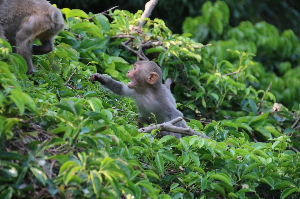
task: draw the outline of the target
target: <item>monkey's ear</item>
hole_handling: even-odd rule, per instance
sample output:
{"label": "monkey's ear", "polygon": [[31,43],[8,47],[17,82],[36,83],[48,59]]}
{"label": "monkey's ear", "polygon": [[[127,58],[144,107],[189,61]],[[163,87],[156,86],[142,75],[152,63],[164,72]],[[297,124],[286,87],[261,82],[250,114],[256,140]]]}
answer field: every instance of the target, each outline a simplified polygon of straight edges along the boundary
{"label": "monkey's ear", "polygon": [[153,84],[156,83],[157,79],[158,81],[159,75],[155,72],[151,72],[147,79],[147,81],[149,84]]}

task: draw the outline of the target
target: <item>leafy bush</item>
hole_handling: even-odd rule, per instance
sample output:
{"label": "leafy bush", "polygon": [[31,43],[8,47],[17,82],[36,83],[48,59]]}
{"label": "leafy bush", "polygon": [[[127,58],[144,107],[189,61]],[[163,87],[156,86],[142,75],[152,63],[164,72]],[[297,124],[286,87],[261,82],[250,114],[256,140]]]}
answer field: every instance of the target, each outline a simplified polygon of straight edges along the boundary
{"label": "leafy bush", "polygon": [[271,89],[276,97],[277,101],[283,104],[289,108],[299,109],[299,100],[300,100],[298,83],[299,75],[296,71],[299,70],[300,52],[300,44],[298,39],[292,30],[285,30],[280,35],[276,27],[265,22],[261,22],[254,24],[246,21],[240,23],[238,27],[233,28],[228,25],[229,17],[229,13],[227,5],[224,2],[218,1],[214,4],[207,2],[203,5],[202,10],[203,16],[199,16],[195,18],[186,18],[183,27],[184,32],[193,33],[193,40],[202,41],[207,41],[212,40],[208,43],[212,44],[210,55],[215,55],[220,61],[225,59],[234,63],[239,61],[237,58],[232,56],[232,53],[228,52],[227,49],[232,49],[255,54],[255,63],[248,67],[247,73],[251,74],[257,78],[258,82],[251,84],[257,89],[261,89],[266,90],[272,81]]}
{"label": "leafy bush", "polygon": [[[252,60],[253,54],[233,49],[225,52],[238,62],[231,62],[213,55],[214,47],[202,45],[189,38],[190,34],[177,35],[172,33],[165,25],[163,21],[158,19],[148,21],[139,34],[131,29],[139,20],[142,12],[132,14],[126,11],[116,10],[107,17],[99,14],[90,20],[85,20],[92,16],[80,10],[62,9],[66,19],[66,29],[60,33],[56,40],[57,44],[54,51],[46,55],[35,57],[34,62],[38,67],[38,71],[32,76],[25,76],[26,64],[21,57],[11,52],[11,46],[0,38],[0,144],[0,198],[22,198],[26,197],[63,198],[261,198],[275,197],[286,198],[298,198],[300,193],[299,172],[299,134],[295,129],[298,112],[291,112],[282,105],[274,103],[276,97],[268,91],[258,90],[243,83],[246,81],[255,81],[255,77],[247,72],[249,67],[258,65]],[[188,124],[193,129],[204,133],[213,139],[204,139],[197,136],[188,136],[178,140],[171,136],[155,139],[151,134],[139,134],[135,122],[137,117],[134,103],[130,99],[118,97],[102,89],[100,84],[90,84],[89,75],[98,71],[124,82],[128,81],[125,74],[136,59],[134,54],[121,46],[126,39],[119,34],[134,36],[132,48],[138,47],[140,43],[162,41],[164,45],[154,46],[145,51],[146,55],[159,63],[163,71],[163,80],[168,76],[174,80],[173,92],[178,102],[178,106],[189,120]]]}

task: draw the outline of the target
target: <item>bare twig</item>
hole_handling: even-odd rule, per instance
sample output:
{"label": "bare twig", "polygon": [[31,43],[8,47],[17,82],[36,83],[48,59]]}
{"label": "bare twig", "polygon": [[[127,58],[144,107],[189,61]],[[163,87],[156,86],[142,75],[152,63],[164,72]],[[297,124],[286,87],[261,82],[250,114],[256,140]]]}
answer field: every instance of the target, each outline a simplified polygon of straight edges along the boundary
{"label": "bare twig", "polygon": [[297,149],[292,146],[291,145],[291,148],[295,153],[299,152]]}
{"label": "bare twig", "polygon": [[77,67],[81,64],[79,63],[73,70],[73,72],[68,79],[64,85],[65,87],[71,79],[72,77],[76,72]]}
{"label": "bare twig", "polygon": [[51,163],[50,170],[50,174],[49,178],[52,179],[52,173],[53,167],[56,161],[54,158]]}
{"label": "bare twig", "polygon": [[80,23],[91,20],[93,18],[102,14],[104,14],[110,11],[111,10],[112,10],[118,7],[119,6],[115,6],[105,11],[94,15],[80,22]]}
{"label": "bare twig", "polygon": [[211,139],[211,138],[207,136],[202,133],[200,133],[189,128],[186,128],[174,126],[174,124],[178,123],[178,122],[182,121],[183,118],[181,117],[179,117],[167,122],[160,124],[154,125],[150,125],[147,127],[141,128],[137,131],[140,133],[150,133],[152,130],[157,129],[161,131],[166,131],[176,133],[180,133],[186,135],[197,135],[203,138]]}
{"label": "bare twig", "polygon": [[134,39],[135,37],[131,35],[121,34],[118,35],[110,37],[113,38],[130,38]]}
{"label": "bare twig", "polygon": [[265,93],[269,92],[271,88],[272,84],[272,80],[269,85],[262,98],[260,103],[259,104],[258,108],[257,109],[257,113],[260,108],[263,102],[265,95]]}
{"label": "bare twig", "polygon": [[240,72],[239,70],[231,73],[230,73],[222,75],[223,76],[227,76],[236,74]]}
{"label": "bare twig", "polygon": [[145,55],[143,51],[143,48],[151,46],[155,43],[157,45],[158,43],[156,42],[148,41],[145,43],[144,44],[140,43],[139,48],[138,50],[135,50],[126,45],[128,43],[131,41],[131,38],[129,39],[125,42],[121,42],[122,46],[129,50],[130,51],[137,55],[137,59],[140,60],[148,60],[148,59]]}
{"label": "bare twig", "polygon": [[[291,127],[292,128],[294,128],[299,121],[300,117],[297,117],[296,121],[294,123]],[[299,128],[298,126],[296,129]]]}
{"label": "bare twig", "polygon": [[137,26],[140,28],[142,28],[146,22],[144,19],[147,18],[149,18],[154,8],[158,2],[160,0],[151,0],[145,4],[145,9]]}

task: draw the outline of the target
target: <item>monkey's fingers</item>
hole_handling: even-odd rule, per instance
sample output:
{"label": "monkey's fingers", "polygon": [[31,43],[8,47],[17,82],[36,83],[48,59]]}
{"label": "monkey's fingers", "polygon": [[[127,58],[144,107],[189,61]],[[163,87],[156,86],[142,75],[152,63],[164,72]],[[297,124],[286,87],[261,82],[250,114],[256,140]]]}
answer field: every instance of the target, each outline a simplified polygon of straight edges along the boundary
{"label": "monkey's fingers", "polygon": [[95,84],[95,75],[93,73],[90,77],[90,81],[94,84]]}

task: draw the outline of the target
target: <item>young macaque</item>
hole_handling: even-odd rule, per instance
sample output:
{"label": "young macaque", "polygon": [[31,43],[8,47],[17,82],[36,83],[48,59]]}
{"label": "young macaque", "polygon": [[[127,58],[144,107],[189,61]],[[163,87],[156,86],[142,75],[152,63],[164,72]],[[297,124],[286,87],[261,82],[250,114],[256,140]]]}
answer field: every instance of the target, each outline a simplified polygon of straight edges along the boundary
{"label": "young macaque", "polygon": [[[127,72],[127,76],[131,81],[126,85],[120,82],[104,76],[97,73],[92,74],[90,78],[91,82],[98,81],[106,88],[118,95],[133,98],[137,106],[139,114],[139,128],[142,123],[148,124],[157,122],[158,124],[162,123],[167,122],[178,117],[182,117],[183,115],[180,111],[176,109],[176,103],[174,98],[170,91],[162,82],[162,72],[159,66],[155,62],[149,61],[139,61],[134,64],[134,68]],[[182,134],[162,131],[160,136],[172,135],[179,139]],[[175,124],[176,126],[183,127],[187,127],[186,123],[183,121]],[[169,87],[170,82],[166,83]]]}
{"label": "young macaque", "polygon": [[[34,68],[31,59],[32,55],[40,55],[48,53],[53,50],[53,37],[63,29],[64,23],[60,10],[51,5],[48,1],[44,0],[0,0],[0,38],[6,39],[13,47],[13,51],[16,52],[24,58],[27,64],[27,74],[30,74],[34,72]],[[35,39],[39,39],[42,45],[32,45]]]}

